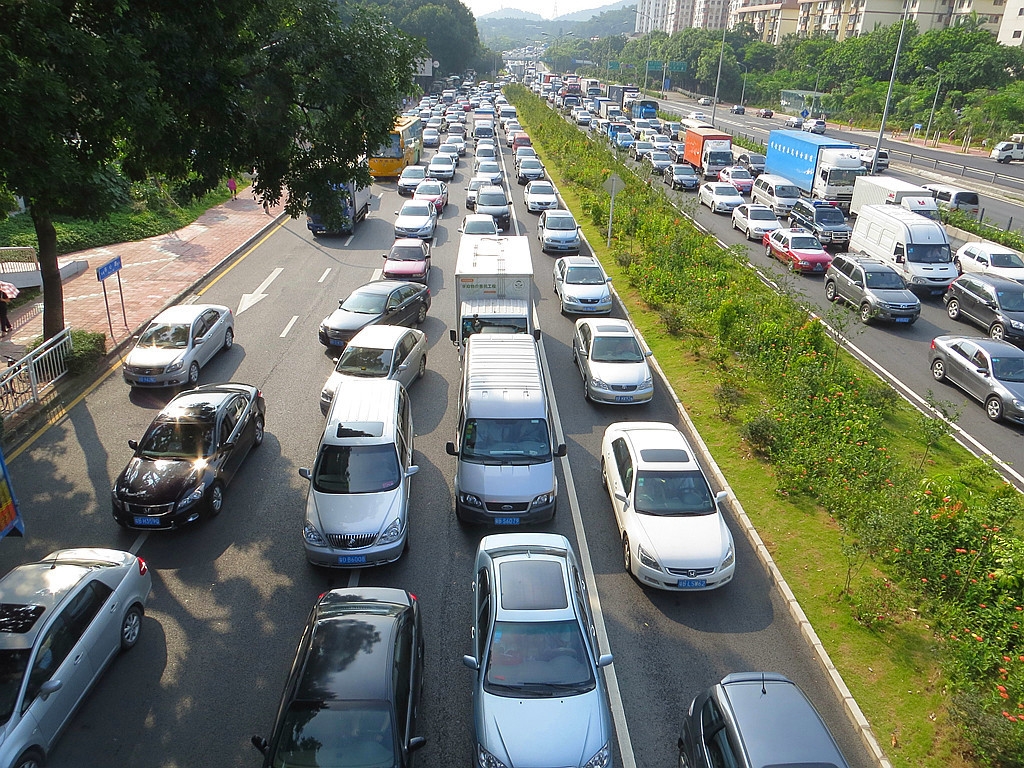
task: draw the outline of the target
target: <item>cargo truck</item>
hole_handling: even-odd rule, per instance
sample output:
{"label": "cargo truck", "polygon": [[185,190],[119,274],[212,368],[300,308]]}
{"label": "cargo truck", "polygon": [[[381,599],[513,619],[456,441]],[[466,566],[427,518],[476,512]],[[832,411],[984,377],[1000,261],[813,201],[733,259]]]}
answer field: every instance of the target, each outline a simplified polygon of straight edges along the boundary
{"label": "cargo truck", "polygon": [[862,176],[855,180],[853,196],[850,209],[851,215],[857,215],[864,205],[898,205],[936,221],[940,220],[933,192],[910,182],[887,176]]}
{"label": "cargo truck", "polygon": [[765,164],[765,173],[782,176],[795,184],[804,197],[829,201],[835,203],[845,212],[849,212],[852,200],[855,180],[867,173],[861,163],[860,148],[851,143],[808,132],[788,130],[774,130],[769,133]]}
{"label": "cargo truck", "polygon": [[367,217],[372,196],[370,186],[358,186],[354,181],[335,187],[332,199],[324,200],[316,199],[311,201],[307,209],[307,227],[315,236],[339,234],[352,234],[356,223]]}
{"label": "cargo truck", "polygon": [[635,86],[613,85],[608,85],[608,98],[617,106],[622,107],[625,102],[628,95],[639,93],[639,89]]}
{"label": "cargo truck", "polygon": [[693,167],[696,173],[706,179],[717,179],[720,171],[733,163],[731,140],[731,136],[714,128],[702,127],[695,127],[686,129],[684,144],[684,160]]}
{"label": "cargo truck", "polygon": [[535,329],[532,297],[533,283],[533,269],[528,236],[498,237],[463,237],[460,243],[454,277],[457,326],[450,330],[450,339],[463,355],[467,338],[476,333],[524,333],[539,338],[539,332]]}

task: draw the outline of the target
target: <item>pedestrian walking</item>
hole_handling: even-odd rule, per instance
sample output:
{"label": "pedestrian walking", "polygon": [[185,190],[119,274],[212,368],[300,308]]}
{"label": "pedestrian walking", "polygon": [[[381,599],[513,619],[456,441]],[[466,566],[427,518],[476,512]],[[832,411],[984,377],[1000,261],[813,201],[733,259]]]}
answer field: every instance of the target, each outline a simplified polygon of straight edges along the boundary
{"label": "pedestrian walking", "polygon": [[231,200],[237,199],[237,183],[234,177],[230,177],[227,183],[227,187],[231,193]]}
{"label": "pedestrian walking", "polygon": [[8,316],[8,305],[14,296],[9,296],[8,291],[0,289],[0,334],[6,335],[7,333],[11,332],[13,328]]}

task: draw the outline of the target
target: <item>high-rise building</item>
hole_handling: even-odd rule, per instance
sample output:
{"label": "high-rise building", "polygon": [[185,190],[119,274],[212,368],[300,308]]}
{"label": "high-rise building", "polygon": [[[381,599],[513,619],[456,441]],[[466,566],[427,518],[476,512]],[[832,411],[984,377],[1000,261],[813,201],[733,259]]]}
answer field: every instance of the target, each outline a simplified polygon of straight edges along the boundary
{"label": "high-rise building", "polygon": [[1019,47],[1024,46],[1024,0],[1007,0],[997,36],[998,42],[1008,46],[1014,46]]}
{"label": "high-rise building", "polygon": [[774,45],[779,43],[784,35],[796,33],[799,10],[797,0],[733,0],[729,16],[729,28],[741,23],[749,23],[754,27],[762,41]]}

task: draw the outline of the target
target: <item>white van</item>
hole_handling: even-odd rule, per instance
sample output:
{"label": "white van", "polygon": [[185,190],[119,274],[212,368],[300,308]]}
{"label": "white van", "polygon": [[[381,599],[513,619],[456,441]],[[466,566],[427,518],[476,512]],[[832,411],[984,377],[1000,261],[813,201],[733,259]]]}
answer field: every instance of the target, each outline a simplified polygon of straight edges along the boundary
{"label": "white van", "polygon": [[467,340],[463,368],[457,441],[445,444],[447,453],[458,458],[455,482],[455,511],[458,521],[513,527],[552,519],[556,509],[557,484],[554,459],[566,455],[565,444],[553,445],[554,437],[537,344],[533,337],[525,334],[474,334]]}
{"label": "white van", "polygon": [[481,139],[495,139],[495,132],[493,122],[487,121],[481,121],[479,120],[474,123],[473,134],[474,145],[478,144]]}
{"label": "white van", "polygon": [[939,209],[959,209],[973,216],[978,216],[980,209],[979,193],[948,185],[932,183],[922,185],[926,189],[931,190],[934,194]]}
{"label": "white van", "polygon": [[794,183],[781,176],[769,174],[760,174],[754,181],[751,196],[751,201],[765,205],[772,209],[776,216],[780,218],[788,217],[790,211],[800,197],[800,192]]}
{"label": "white van", "polygon": [[410,401],[405,389],[397,380],[376,379],[343,381],[336,391],[313,467],[299,469],[299,475],[309,481],[303,537],[307,559],[314,565],[329,567],[366,567],[395,562],[406,549],[411,478],[419,469],[412,463],[414,436]]}
{"label": "white van", "polygon": [[855,223],[849,246],[850,251],[859,252],[892,264],[914,293],[942,294],[959,273],[953,263],[950,241],[942,224],[900,206],[884,205],[864,205],[860,210]]}

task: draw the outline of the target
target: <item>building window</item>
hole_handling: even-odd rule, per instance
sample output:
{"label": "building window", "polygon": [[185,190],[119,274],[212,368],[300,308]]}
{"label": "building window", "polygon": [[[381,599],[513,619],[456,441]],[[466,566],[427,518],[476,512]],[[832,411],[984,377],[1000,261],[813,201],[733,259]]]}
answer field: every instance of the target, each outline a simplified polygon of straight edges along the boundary
{"label": "building window", "polygon": [[1017,30],[1013,31],[1012,36],[1015,39],[1020,39],[1022,35],[1022,31],[1020,30]]}

